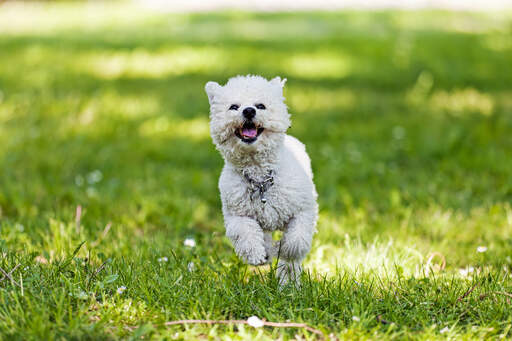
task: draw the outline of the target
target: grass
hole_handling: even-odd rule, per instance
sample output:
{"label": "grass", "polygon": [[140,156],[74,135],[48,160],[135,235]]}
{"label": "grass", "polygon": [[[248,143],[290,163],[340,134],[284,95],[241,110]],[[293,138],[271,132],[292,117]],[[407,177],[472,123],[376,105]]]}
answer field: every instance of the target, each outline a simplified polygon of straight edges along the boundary
{"label": "grass", "polygon": [[[208,14],[159,14],[127,6],[92,4],[2,4],[0,12],[0,267],[13,275],[0,282],[0,338],[5,339],[266,339],[317,338],[304,329],[254,328],[247,326],[165,326],[164,322],[181,319],[246,319],[253,315],[275,322],[302,322],[340,339],[462,339],[509,338],[511,334],[512,250],[512,13],[368,12],[259,14],[235,12]],[[232,75],[251,73],[288,78],[286,97],[294,121],[290,133],[304,141],[312,158],[320,205],[320,221],[301,289],[278,290],[274,269],[247,267],[238,261],[225,237],[216,182],[223,163],[208,135],[208,103],[202,87],[209,80],[224,81]],[[187,238],[196,240],[194,248],[183,245]]]}

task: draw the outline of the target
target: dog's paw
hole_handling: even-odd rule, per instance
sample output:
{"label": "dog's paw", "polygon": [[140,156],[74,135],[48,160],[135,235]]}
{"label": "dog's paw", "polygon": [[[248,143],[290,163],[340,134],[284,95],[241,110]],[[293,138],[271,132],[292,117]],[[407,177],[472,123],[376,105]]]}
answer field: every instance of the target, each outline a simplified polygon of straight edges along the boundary
{"label": "dog's paw", "polygon": [[262,244],[247,242],[238,243],[235,248],[237,255],[245,262],[250,265],[259,266],[267,263],[269,259],[265,248]]}

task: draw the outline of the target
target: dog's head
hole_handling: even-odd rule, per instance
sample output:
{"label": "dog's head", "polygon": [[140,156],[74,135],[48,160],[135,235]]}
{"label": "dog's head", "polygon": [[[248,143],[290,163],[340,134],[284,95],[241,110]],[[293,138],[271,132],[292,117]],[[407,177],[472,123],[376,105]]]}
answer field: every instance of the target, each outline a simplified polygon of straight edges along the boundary
{"label": "dog's head", "polygon": [[281,142],[286,131],[290,125],[290,116],[284,103],[283,88],[286,79],[282,80],[278,77],[269,81],[259,76],[239,76],[229,79],[226,85],[222,86],[215,82],[208,82],[205,87],[210,105],[210,128],[213,141],[217,147],[224,155],[257,152],[261,152],[275,147]]}

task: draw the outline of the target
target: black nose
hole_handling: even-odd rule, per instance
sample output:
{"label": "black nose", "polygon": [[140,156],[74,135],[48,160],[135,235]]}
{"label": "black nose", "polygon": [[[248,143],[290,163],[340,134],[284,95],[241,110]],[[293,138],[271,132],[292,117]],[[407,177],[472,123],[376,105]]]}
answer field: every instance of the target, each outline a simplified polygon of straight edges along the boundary
{"label": "black nose", "polygon": [[243,111],[243,115],[245,118],[250,120],[251,119],[256,115],[256,110],[252,107],[245,107]]}

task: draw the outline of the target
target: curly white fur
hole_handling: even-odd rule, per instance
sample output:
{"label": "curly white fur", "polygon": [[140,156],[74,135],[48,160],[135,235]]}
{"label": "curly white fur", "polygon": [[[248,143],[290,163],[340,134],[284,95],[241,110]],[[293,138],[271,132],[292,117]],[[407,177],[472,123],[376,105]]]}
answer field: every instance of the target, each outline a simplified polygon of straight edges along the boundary
{"label": "curly white fur", "polygon": [[[238,256],[251,265],[261,265],[270,262],[279,252],[278,275],[282,284],[292,280],[297,281],[300,274],[302,261],[310,249],[318,214],[317,197],[309,158],[303,144],[295,138],[285,133],[290,125],[290,116],[284,103],[283,88],[285,81],[277,77],[269,81],[259,76],[248,75],[231,78],[226,85],[222,86],[214,82],[208,82],[205,87],[210,103],[210,126],[213,142],[225,160],[225,164],[220,177],[219,184],[227,237],[231,240]],[[243,109],[249,107],[255,108],[258,103],[264,104],[266,109],[257,110],[253,122],[264,129],[256,141],[250,144],[242,141],[234,132],[244,124]],[[257,198],[251,199],[250,186],[243,172],[256,181],[263,181],[268,175],[271,169],[274,175],[274,185],[269,188],[265,194],[267,202],[263,203]],[[273,244],[272,235],[273,230],[283,230],[283,237],[279,243]],[[232,104],[238,104],[239,110],[229,110]]]}

